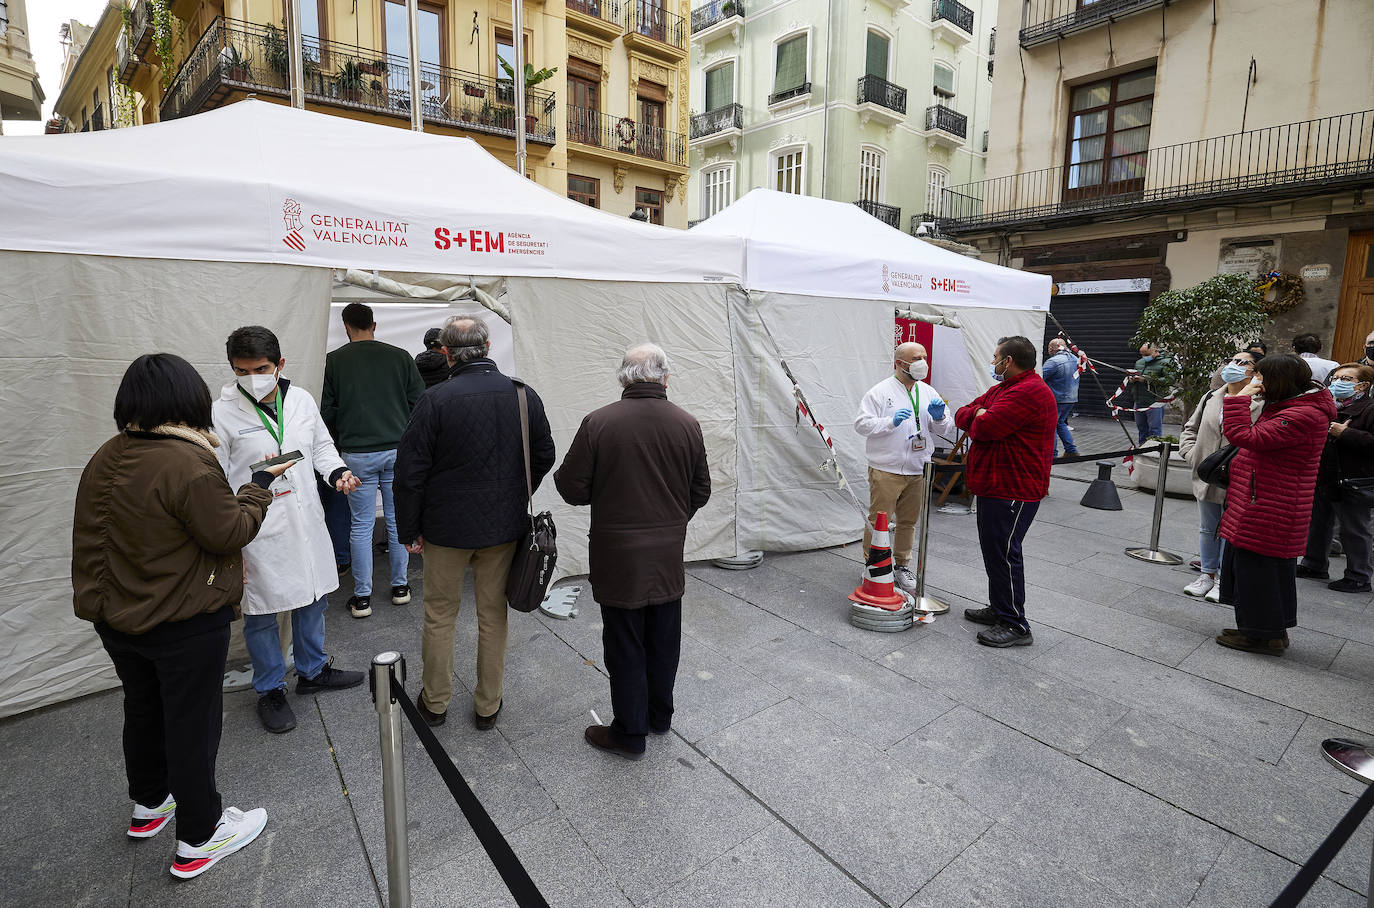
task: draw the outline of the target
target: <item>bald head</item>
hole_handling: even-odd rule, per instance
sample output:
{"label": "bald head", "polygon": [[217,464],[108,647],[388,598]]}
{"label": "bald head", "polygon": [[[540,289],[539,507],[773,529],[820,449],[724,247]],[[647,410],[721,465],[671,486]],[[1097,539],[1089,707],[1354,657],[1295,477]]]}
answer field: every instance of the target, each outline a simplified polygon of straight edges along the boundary
{"label": "bald head", "polygon": [[664,350],[656,344],[645,343],[633,347],[626,351],[617,375],[623,388],[638,382],[655,382],[666,386],[670,368],[669,360]]}
{"label": "bald head", "polygon": [[1049,343],[1047,348],[1049,355],[1053,356],[1067,349],[1066,343],[1061,338],[1054,338]]}
{"label": "bald head", "polygon": [[928,375],[927,352],[923,345],[913,342],[901,343],[896,349],[895,356],[894,369],[898,380],[910,387],[917,381],[924,380]]}

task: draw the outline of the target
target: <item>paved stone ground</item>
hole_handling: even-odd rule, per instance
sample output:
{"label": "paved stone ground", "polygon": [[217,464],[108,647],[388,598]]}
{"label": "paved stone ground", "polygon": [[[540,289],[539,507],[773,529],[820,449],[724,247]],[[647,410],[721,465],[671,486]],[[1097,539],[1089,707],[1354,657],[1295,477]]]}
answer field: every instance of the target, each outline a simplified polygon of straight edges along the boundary
{"label": "paved stone ground", "polygon": [[[636,764],[594,752],[580,738],[591,708],[610,716],[596,607],[584,591],[580,617],[570,621],[512,616],[505,710],[495,732],[477,732],[466,718],[476,636],[471,610],[459,620],[456,703],[439,736],[554,906],[1091,906],[1250,906],[1268,904],[1355,799],[1359,785],[1325,764],[1315,748],[1325,736],[1374,736],[1374,625],[1370,596],[1344,596],[1303,580],[1299,627],[1281,660],[1218,648],[1211,637],[1231,621],[1229,610],[1182,597],[1191,572],[1128,560],[1122,549],[1147,540],[1152,498],[1124,490],[1122,513],[1080,508],[1082,482],[1057,478],[1026,543],[1035,646],[1010,650],[980,648],[959,610],[987,600],[972,518],[939,513],[932,519],[929,583],[955,605],[951,616],[897,635],[870,634],[848,625],[846,596],[860,575],[858,547],[770,556],[753,572],[690,565],[675,727]],[[251,692],[227,695],[219,777],[227,803],[268,808],[270,823],[260,840],[195,882],[170,878],[171,835],[139,843],[126,839],[118,693],[102,694],[0,723],[0,796],[10,815],[0,846],[0,900],[13,905],[382,905],[386,888],[376,718],[365,689],[292,699],[300,727],[282,737],[259,728]],[[416,905],[491,906],[511,904],[496,875],[414,737],[406,735],[413,894]],[[348,580],[327,617],[332,651],[340,666],[363,668],[374,652],[405,650],[417,677],[421,606],[377,604],[372,619],[354,622],[343,608]],[[1369,870],[1372,825],[1367,823],[1319,883],[1308,905],[1362,906]],[[1168,500],[1163,547],[1191,556],[1196,550],[1195,505]]]}

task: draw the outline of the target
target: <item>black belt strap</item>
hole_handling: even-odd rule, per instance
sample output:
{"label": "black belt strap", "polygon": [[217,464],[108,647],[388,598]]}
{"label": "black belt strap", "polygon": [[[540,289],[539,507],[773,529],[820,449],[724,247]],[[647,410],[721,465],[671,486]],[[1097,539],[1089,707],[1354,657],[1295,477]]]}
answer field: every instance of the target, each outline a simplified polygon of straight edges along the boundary
{"label": "black belt strap", "polygon": [[1296,908],[1339,852],[1351,837],[1374,806],[1374,785],[1371,784],[1322,843],[1307,863],[1303,865],[1290,883],[1271,904],[1271,908]]}

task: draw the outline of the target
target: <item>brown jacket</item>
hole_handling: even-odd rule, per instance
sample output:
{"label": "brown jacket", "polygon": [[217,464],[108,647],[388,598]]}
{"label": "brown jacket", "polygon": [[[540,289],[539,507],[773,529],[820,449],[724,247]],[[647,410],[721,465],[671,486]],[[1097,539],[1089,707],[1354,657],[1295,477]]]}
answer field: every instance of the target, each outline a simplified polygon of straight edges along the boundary
{"label": "brown jacket", "polygon": [[75,615],[127,634],[144,634],[165,622],[182,621],[237,605],[243,593],[243,564],[239,550],[256,536],[272,498],[270,491],[250,483],[234,494],[209,444],[190,431],[172,429],[180,435],[124,432],[106,442],[94,455],[82,474],[77,492],[73,530],[72,577]]}
{"label": "brown jacket", "polygon": [[621,400],[591,413],[583,421],[554,479],[557,489],[567,504],[591,506],[590,551],[590,580],[597,603],[607,606],[632,609],[681,599],[685,588],[683,557],[687,525],[694,514],[708,502],[712,486],[701,427],[693,417],[667,400],[666,388],[656,382],[640,382],[626,387]]}

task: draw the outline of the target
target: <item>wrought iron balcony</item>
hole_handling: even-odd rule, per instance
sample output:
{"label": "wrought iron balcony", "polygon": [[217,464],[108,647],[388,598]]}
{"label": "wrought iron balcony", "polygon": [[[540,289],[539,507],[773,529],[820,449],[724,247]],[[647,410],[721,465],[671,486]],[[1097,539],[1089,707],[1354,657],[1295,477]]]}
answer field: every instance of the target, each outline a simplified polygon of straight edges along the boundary
{"label": "wrought iron balcony", "polygon": [[982,136],[982,152],[987,153],[989,146],[989,130],[984,130]]}
{"label": "wrought iron balcony", "polygon": [[[579,13],[590,21],[586,23],[593,31],[607,37],[619,35],[623,28],[621,22],[621,8],[619,0],[566,0],[566,10],[575,14]],[[580,24],[575,17],[569,20],[575,27]]]}
{"label": "wrought iron balcony", "polygon": [[[217,17],[202,36],[171,83],[161,106],[161,119],[172,119],[215,107],[234,91],[288,97],[288,51],[284,33],[279,28]],[[393,117],[410,119],[409,59],[337,42],[308,38],[304,40],[304,84],[307,101]],[[479,133],[514,138],[516,130],[513,83],[426,63],[421,65],[421,109],[425,122]],[[555,96],[550,92],[530,88],[526,93],[526,132],[528,141],[552,146],[556,141]]]}
{"label": "wrought iron balcony", "polygon": [[629,0],[626,5],[625,24],[628,38],[632,44],[640,37],[649,39],[685,54],[687,34],[687,19],[665,9],[654,0]]}
{"label": "wrought iron balcony", "polygon": [[937,130],[948,134],[962,140],[967,138],[967,117],[950,108],[940,105],[935,105],[927,108],[925,127],[927,131]]}
{"label": "wrought iron balcony", "polygon": [[872,103],[901,114],[906,114],[907,90],[874,75],[867,75],[859,78],[858,87],[857,104]]}
{"label": "wrought iron balcony", "polygon": [[571,105],[567,108],[568,116],[568,140],[582,145],[665,163],[678,167],[685,167],[687,162],[687,143],[682,135],[660,127],[646,126],[628,117],[618,117],[595,110]]}
{"label": "wrought iron balcony", "polygon": [[152,44],[153,30],[150,13],[150,0],[133,0],[129,8],[129,46],[134,56],[141,59],[149,50]]}
{"label": "wrought iron balcony", "polygon": [[1075,32],[1105,24],[1127,15],[1167,4],[1167,0],[1061,0],[1024,0],[1019,41],[1022,46],[1032,46],[1066,36]]}
{"label": "wrought iron balcony", "polygon": [[1281,201],[1335,190],[1374,186],[1374,109],[1156,148],[1111,161],[1108,173],[1115,181],[1083,186],[1083,167],[1054,167],[947,188],[942,194],[942,225],[952,232],[1080,223],[1224,205]]}
{"label": "wrought iron balcony", "polygon": [[866,212],[892,228],[900,230],[900,220],[901,208],[867,200],[860,200],[853,203]]}
{"label": "wrought iron balcony", "polygon": [[711,0],[711,2],[692,10],[691,21],[691,31],[693,35],[719,24],[736,17],[742,20],[744,16],[744,9],[742,0]]}
{"label": "wrought iron balcony", "polygon": [[812,88],[812,83],[809,80],[795,87],[771,94],[768,102],[770,106],[781,103],[809,94]]}
{"label": "wrought iron balcony", "polygon": [[691,117],[689,138],[693,141],[730,130],[742,130],[743,108],[740,103],[733,103],[728,105]]}
{"label": "wrought iron balcony", "polygon": [[138,60],[134,55],[130,46],[128,34],[121,30],[116,40],[116,72],[118,80],[121,84],[128,85],[136,71]]}
{"label": "wrought iron balcony", "polygon": [[973,35],[974,11],[955,0],[932,0],[932,21],[937,23],[942,20],[950,22],[956,26],[970,37]]}

